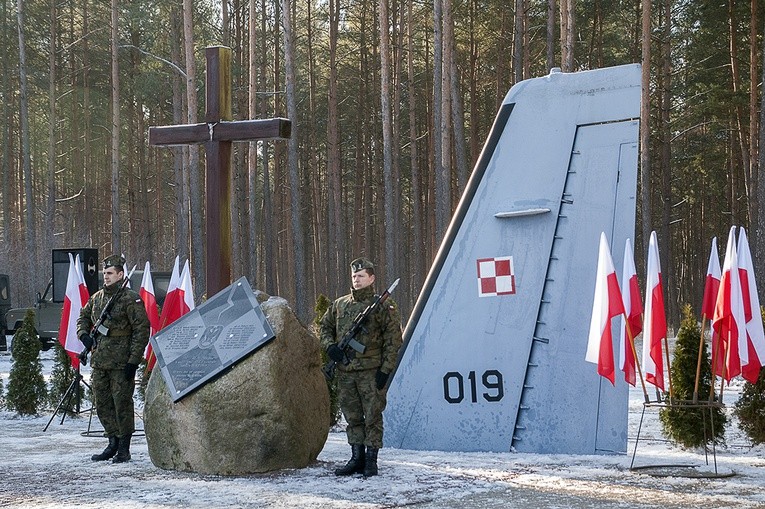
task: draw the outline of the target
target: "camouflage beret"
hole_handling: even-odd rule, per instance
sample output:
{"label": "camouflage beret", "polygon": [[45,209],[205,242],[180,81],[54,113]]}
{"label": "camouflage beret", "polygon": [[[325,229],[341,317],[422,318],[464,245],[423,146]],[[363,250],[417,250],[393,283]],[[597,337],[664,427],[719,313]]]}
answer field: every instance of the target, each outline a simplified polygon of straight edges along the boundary
{"label": "camouflage beret", "polygon": [[374,270],[374,266],[372,262],[365,258],[357,258],[351,262],[351,268],[353,273],[357,272],[364,269],[370,269]]}
{"label": "camouflage beret", "polygon": [[121,256],[117,255],[111,255],[103,260],[103,268],[106,269],[110,267],[114,267],[122,271],[124,271],[125,258]]}

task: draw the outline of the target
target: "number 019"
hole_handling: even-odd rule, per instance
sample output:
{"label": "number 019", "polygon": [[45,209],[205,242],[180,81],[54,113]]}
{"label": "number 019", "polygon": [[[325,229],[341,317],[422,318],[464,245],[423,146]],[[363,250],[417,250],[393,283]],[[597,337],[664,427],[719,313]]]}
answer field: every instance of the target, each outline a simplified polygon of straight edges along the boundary
{"label": "number 019", "polygon": [[[482,397],[489,402],[496,402],[501,400],[504,394],[502,374],[497,370],[486,370],[481,377],[482,389]],[[462,402],[465,398],[465,381],[463,375],[458,372],[449,372],[444,375],[443,380],[444,396],[447,402],[451,404],[457,404]],[[471,403],[477,403],[478,399],[478,390],[475,371],[470,371],[467,377]]]}

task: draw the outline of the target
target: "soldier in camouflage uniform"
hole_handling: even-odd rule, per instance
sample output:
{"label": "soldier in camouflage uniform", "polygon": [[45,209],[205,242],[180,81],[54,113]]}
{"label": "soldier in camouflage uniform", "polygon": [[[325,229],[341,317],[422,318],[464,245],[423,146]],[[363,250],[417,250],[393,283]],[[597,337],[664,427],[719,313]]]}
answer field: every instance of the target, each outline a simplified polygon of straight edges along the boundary
{"label": "soldier in camouflage uniform", "polygon": [[386,387],[390,373],[394,370],[402,340],[402,335],[399,312],[393,299],[388,298],[383,306],[365,320],[363,330],[354,338],[367,347],[363,354],[356,353],[355,358],[346,366],[342,364],[343,352],[337,345],[357,315],[375,300],[373,284],[375,280],[374,265],[367,259],[359,258],[351,262],[352,292],[334,301],[321,320],[321,340],[330,358],[338,362],[338,400],[347,424],[347,439],[352,448],[352,457],[345,466],[336,470],[334,474],[342,476],[361,472],[366,478],[378,474],[377,456],[383,442],[383,411],[386,405]]}
{"label": "soldier in camouflage uniform", "polygon": [[124,276],[124,258],[113,254],[103,261],[104,287],[92,296],[82,310],[77,323],[78,336],[85,348],[81,359],[85,360],[88,352],[92,351],[92,384],[98,418],[104,427],[108,443],[104,451],[91,457],[92,461],[103,461],[112,458],[116,464],[130,460],[130,439],[135,430],[133,395],[135,386],[135,374],[148,342],[150,326],[143,303],[136,292],[128,288],[122,290],[103,324],[108,330],[96,335],[95,341],[90,332],[110,298],[121,288]]}

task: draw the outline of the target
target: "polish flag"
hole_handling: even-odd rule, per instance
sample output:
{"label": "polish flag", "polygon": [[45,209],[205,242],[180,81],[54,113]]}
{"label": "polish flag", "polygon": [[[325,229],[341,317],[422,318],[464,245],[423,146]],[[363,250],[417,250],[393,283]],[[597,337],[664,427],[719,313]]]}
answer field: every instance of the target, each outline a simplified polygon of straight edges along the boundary
{"label": "polish flag", "polygon": [[621,289],[625,289],[622,295],[627,318],[626,322],[623,314],[621,320],[620,353],[620,368],[624,373],[626,382],[635,387],[636,381],[636,366],[633,345],[627,332],[627,323],[633,342],[635,338],[642,330],[642,303],[633,255],[633,251],[630,240],[627,238],[625,246]]}
{"label": "polish flag", "polygon": [[[147,261],[144,269],[143,276],[139,293],[144,305],[150,325],[150,337],[158,332],[160,320],[159,322],[158,308],[150,270],[150,263]],[[145,358],[151,363],[153,368],[153,354],[150,342],[145,349]]]}
{"label": "polish flag", "polygon": [[[717,243],[716,237],[713,237],[705,281],[705,287],[703,296],[701,313],[703,317],[710,321],[713,320],[716,301],[719,291],[721,276]],[[713,373],[722,377],[723,367],[725,363],[722,357],[723,348],[713,327],[712,329],[712,341],[711,345],[713,362],[714,362]]]}
{"label": "polish flag", "polygon": [[[174,302],[177,297],[180,285],[179,262],[179,257],[176,256],[162,309],[158,329],[160,330],[176,319],[170,319],[171,311],[175,306]],[[173,310],[171,314],[176,314]]]}
{"label": "polish flag", "polygon": [[654,230],[650,235],[647,266],[645,312],[643,326],[643,342],[642,363],[647,381],[664,391],[664,372],[662,352],[662,341],[666,338],[667,329],[659,253],[656,234]]}
{"label": "polish flag", "polygon": [[193,292],[192,281],[190,274],[189,262],[186,259],[180,278],[180,297],[178,302],[179,308],[179,317],[184,315],[195,308]]}
{"label": "polish flag", "polygon": [[72,368],[79,369],[80,364],[78,355],[84,348],[77,336],[77,323],[81,310],[89,299],[89,294],[79,267],[79,254],[74,260],[71,253],[69,253],[70,264],[68,273],[66,290],[58,336],[58,340],[71,359]]}
{"label": "polish flag", "polygon": [[703,297],[701,314],[708,319],[712,318],[714,314],[715,306],[720,284],[721,274],[717,244],[717,239],[713,236],[705,283],[705,287]]}
{"label": "polish flag", "polygon": [[712,322],[712,326],[719,339],[721,347],[718,351],[725,357],[725,371],[724,378],[729,381],[741,373],[741,366],[748,364],[748,354],[745,330],[744,306],[741,289],[735,238],[735,225],[730,230],[722,272],[721,280]]}
{"label": "polish flag", "polygon": [[615,384],[615,376],[611,320],[614,317],[624,313],[624,306],[612,258],[605,234],[601,232],[593,308],[587,350],[585,360],[597,364],[598,373]]}
{"label": "polish flag", "polygon": [[[163,304],[161,314],[158,321],[156,331],[151,332],[153,335],[160,330],[173,321],[174,319],[170,320],[171,309],[175,307],[174,302],[177,297],[178,291],[180,285],[179,266],[179,257],[176,256],[166,294]],[[145,352],[145,357],[147,360],[147,372],[152,370],[156,362],[156,356],[153,351],[150,342]]]}
{"label": "polish flag", "polygon": [[746,233],[742,226],[739,235],[738,242],[739,270],[745,321],[745,327],[747,334],[747,350],[748,362],[742,365],[742,376],[752,384],[756,383],[759,377],[760,370],[765,360],[765,336],[755,278],[752,258]]}
{"label": "polish flag", "polygon": [[[178,276],[179,258],[176,257],[167,293],[164,301],[161,315],[159,321],[159,330],[169,325],[194,308],[193,291],[188,260],[185,262],[183,270]],[[152,355],[148,360],[147,370],[153,369],[156,359],[156,355]]]}

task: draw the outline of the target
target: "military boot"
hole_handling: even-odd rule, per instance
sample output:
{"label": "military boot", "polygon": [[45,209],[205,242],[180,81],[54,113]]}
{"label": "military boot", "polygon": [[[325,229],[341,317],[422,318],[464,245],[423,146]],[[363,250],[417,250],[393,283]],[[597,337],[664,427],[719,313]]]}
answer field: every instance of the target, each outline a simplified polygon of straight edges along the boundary
{"label": "military boot", "polygon": [[129,449],[130,445],[131,435],[127,435],[119,438],[119,442],[117,451],[116,455],[112,461],[115,463],[120,463],[129,461],[131,459],[131,455]]}
{"label": "military boot", "polygon": [[109,443],[102,453],[90,456],[92,461],[104,461],[112,458],[117,454],[119,443],[119,437],[110,436],[108,439]]}
{"label": "military boot", "polygon": [[378,449],[379,448],[367,447],[366,451],[365,462],[363,472],[364,477],[369,477],[378,475],[378,467],[377,463]]}
{"label": "military boot", "polygon": [[345,466],[335,470],[335,475],[340,476],[347,476],[356,473],[363,473],[365,466],[365,449],[363,444],[351,444],[352,450],[352,456]]}

